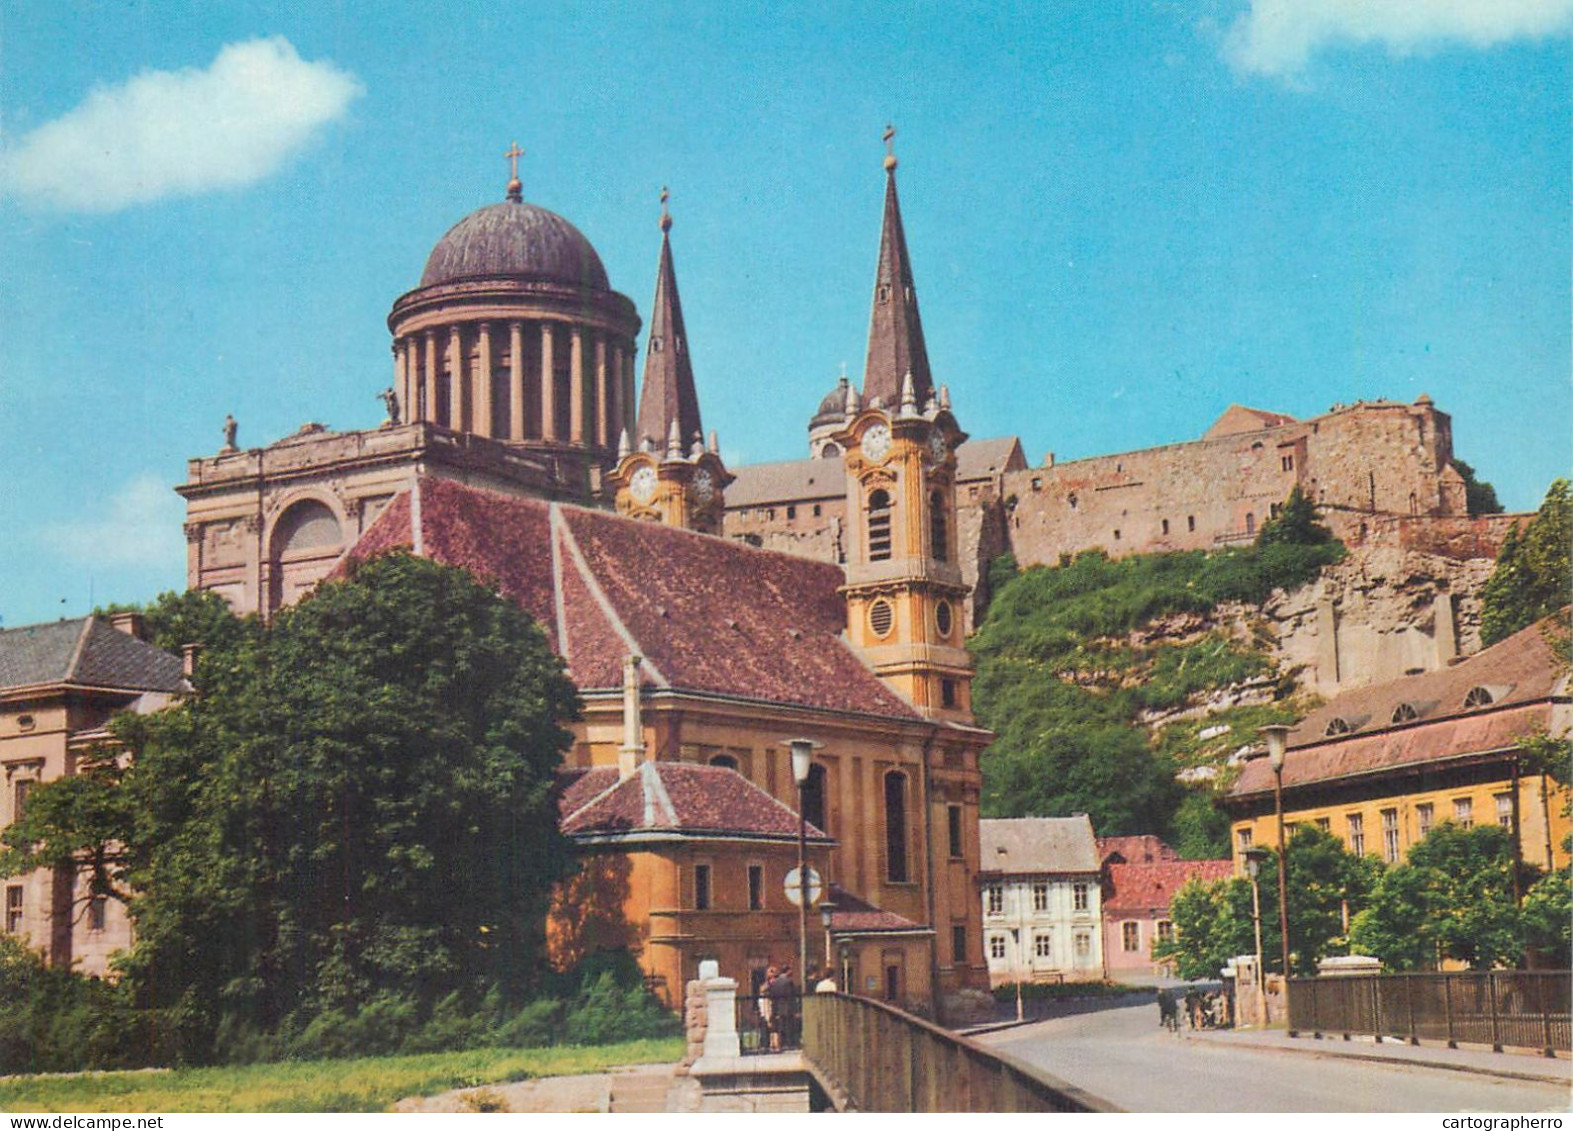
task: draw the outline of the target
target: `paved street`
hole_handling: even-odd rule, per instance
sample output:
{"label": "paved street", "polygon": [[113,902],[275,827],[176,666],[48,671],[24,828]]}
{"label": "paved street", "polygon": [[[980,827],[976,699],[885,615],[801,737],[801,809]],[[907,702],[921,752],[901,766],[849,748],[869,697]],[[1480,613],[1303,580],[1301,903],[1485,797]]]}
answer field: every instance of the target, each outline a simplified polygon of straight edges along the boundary
{"label": "paved street", "polygon": [[[1524,1112],[1568,1110],[1570,1095],[1568,1085],[1508,1079],[1457,1071],[1354,1061],[1334,1056],[1236,1045],[1224,1040],[1172,1035],[1157,1029],[1157,1007],[1150,1003],[1066,1017],[985,1035],[978,1039],[1134,1112]],[[1510,1056],[1506,1067],[1524,1061]]]}

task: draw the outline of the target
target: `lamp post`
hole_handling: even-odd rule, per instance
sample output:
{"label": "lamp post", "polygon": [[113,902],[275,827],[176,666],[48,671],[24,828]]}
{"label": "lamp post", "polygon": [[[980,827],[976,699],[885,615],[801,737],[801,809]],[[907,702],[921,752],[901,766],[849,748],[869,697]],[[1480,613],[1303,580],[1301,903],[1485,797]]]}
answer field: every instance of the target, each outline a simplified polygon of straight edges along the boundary
{"label": "lamp post", "polygon": [[835,905],[827,900],[822,900],[819,910],[824,934],[824,950],[825,954],[824,971],[824,978],[831,977],[833,967],[832,944],[830,929]]}
{"label": "lamp post", "polygon": [[1287,846],[1285,834],[1282,782],[1289,727],[1280,723],[1257,728],[1264,737],[1267,745],[1269,761],[1274,774],[1274,798],[1277,832],[1278,860],[1278,888],[1280,923],[1282,971],[1287,994],[1287,981],[1290,975],[1290,946],[1287,910]]}
{"label": "lamp post", "polygon": [[1018,968],[1013,971],[1016,991],[1016,1019],[1019,1024],[1024,1018],[1021,978],[1021,971],[1020,928],[1014,926],[1011,930],[1013,950],[1013,964]]}
{"label": "lamp post", "polygon": [[1255,941],[1256,975],[1257,985],[1260,990],[1263,986],[1263,960],[1258,878],[1262,860],[1266,855],[1266,850],[1254,846],[1244,851],[1244,866],[1252,887],[1253,903],[1253,921]]}
{"label": "lamp post", "polygon": [[819,744],[808,738],[797,738],[784,743],[790,748],[791,764],[798,795],[798,856],[799,904],[799,978],[806,978],[809,889],[806,853],[806,817],[804,811],[804,791],[812,765],[813,751]]}

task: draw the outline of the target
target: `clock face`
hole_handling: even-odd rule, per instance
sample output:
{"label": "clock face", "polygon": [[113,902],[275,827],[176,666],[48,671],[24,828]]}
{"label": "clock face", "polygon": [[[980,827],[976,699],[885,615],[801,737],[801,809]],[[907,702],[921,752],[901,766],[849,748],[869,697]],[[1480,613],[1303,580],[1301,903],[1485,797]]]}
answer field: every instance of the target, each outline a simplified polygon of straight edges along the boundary
{"label": "clock face", "polygon": [[862,441],[863,453],[870,459],[876,462],[883,460],[889,450],[891,436],[888,426],[882,423],[876,423],[864,433]]}
{"label": "clock face", "polygon": [[948,454],[949,450],[948,444],[943,433],[935,430],[931,435],[929,441],[930,450],[936,462],[943,462]]}
{"label": "clock face", "polygon": [[715,486],[713,478],[708,470],[701,468],[696,473],[693,480],[693,490],[696,500],[701,504],[708,504],[714,496]]}
{"label": "clock face", "polygon": [[641,503],[648,503],[654,495],[657,485],[657,475],[654,468],[645,465],[635,471],[630,480],[630,492],[634,499]]}

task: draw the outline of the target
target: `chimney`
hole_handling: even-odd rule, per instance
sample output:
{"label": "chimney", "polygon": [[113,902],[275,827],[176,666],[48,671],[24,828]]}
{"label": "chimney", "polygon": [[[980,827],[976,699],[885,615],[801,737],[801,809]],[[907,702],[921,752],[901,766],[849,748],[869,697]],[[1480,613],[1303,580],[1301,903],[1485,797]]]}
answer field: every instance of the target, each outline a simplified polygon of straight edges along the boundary
{"label": "chimney", "polygon": [[132,610],[112,613],[108,617],[111,626],[117,630],[140,640],[146,641],[146,635],[144,617],[141,612]]}
{"label": "chimney", "polygon": [[639,666],[642,657],[630,653],[623,660],[623,708],[624,736],[618,759],[619,780],[626,780],[636,773],[645,753],[642,730]]}
{"label": "chimney", "polygon": [[188,679],[194,676],[198,655],[202,647],[200,643],[185,643],[181,647],[183,673]]}

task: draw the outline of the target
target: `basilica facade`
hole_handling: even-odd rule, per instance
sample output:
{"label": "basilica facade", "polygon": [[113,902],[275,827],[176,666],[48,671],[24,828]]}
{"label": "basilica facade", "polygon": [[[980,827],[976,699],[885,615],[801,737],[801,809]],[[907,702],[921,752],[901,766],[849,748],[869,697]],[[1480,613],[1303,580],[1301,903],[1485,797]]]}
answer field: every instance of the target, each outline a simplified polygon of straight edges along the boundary
{"label": "basilica facade", "polygon": [[[542,625],[580,691],[585,707],[562,771],[559,817],[584,866],[559,892],[547,931],[554,957],[565,964],[597,948],[628,946],[671,1006],[706,958],[746,986],[805,949],[849,988],[951,1017],[987,980],[977,896],[979,757],[992,736],[973,722],[956,499],[957,452],[967,439],[929,368],[896,187],[896,158],[886,153],[881,247],[876,265],[867,367],[822,424],[840,456],[841,563],[784,554],[721,536],[731,475],[703,427],[664,199],[657,279],[648,325],[610,284],[597,252],[569,221],[525,201],[516,175],[503,200],[464,217],[435,245],[416,288],[396,299],[390,317],[394,375],[381,428],[333,433],[313,424],[269,446],[191,460],[186,483],[189,585],[222,593],[236,610],[271,615],[363,557],[400,549],[472,570],[526,609]],[[800,814],[810,863],[824,880],[803,937],[786,879],[797,863]],[[814,761],[800,784],[790,768],[789,742],[810,741]],[[641,382],[633,380],[640,331],[645,349]]]}

